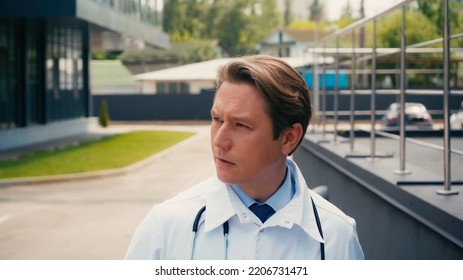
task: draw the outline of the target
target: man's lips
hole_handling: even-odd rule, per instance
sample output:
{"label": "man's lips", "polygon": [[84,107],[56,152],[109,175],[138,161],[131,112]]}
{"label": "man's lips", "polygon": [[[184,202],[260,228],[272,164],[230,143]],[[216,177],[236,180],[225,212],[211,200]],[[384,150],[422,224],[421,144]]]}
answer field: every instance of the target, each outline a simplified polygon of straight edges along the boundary
{"label": "man's lips", "polygon": [[223,158],[217,157],[216,158],[216,164],[220,166],[228,166],[235,165],[234,163]]}

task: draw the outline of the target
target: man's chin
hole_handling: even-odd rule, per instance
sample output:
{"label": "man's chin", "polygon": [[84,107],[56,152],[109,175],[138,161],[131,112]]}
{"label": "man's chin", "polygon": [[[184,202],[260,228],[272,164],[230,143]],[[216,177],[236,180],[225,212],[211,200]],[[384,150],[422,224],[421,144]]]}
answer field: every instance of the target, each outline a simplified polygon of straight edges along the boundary
{"label": "man's chin", "polygon": [[217,171],[217,176],[220,181],[226,184],[237,184],[237,182],[236,178],[232,178],[234,177],[229,175],[231,174],[224,174],[221,172]]}

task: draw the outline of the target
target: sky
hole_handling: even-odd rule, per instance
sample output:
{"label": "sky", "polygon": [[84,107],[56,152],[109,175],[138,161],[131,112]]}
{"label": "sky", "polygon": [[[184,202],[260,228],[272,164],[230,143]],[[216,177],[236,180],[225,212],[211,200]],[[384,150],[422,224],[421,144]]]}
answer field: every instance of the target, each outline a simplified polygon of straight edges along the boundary
{"label": "sky", "polygon": [[[361,0],[321,0],[324,2],[326,16],[327,16],[329,20],[335,20],[339,18],[342,10],[346,5],[348,1],[349,1],[353,11],[357,12],[360,7]],[[367,17],[372,16],[381,12],[394,5],[399,3],[404,0],[364,0],[364,4],[365,12]]]}

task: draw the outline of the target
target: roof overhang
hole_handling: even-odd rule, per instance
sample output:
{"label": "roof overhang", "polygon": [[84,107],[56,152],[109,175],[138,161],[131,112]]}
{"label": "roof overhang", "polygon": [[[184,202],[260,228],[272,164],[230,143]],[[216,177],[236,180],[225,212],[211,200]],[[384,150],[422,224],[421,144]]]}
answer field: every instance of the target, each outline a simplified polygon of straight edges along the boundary
{"label": "roof overhang", "polygon": [[155,27],[106,7],[102,6],[95,2],[90,0],[43,0],[39,1],[35,0],[16,0],[14,1],[0,1],[0,17],[5,17],[16,18],[23,17],[27,18],[40,17],[75,17],[82,20],[99,26],[128,36],[136,39],[140,39],[154,47],[166,49],[169,48],[169,39],[168,35]]}
{"label": "roof overhang", "polygon": [[81,19],[128,36],[146,41],[146,43],[155,47],[164,49],[169,48],[169,39],[168,35],[153,26],[147,24],[136,20],[128,16],[110,9],[103,7],[92,1],[86,0],[77,0],[76,16]]}
{"label": "roof overhang", "polygon": [[[220,67],[233,59],[234,58],[221,58],[212,60],[174,67],[166,69],[135,75],[135,79],[139,81],[164,81],[215,81],[217,75],[217,71]],[[299,68],[312,65],[314,61],[312,57],[285,57],[287,58],[280,58],[285,61],[294,68]],[[318,63],[321,63],[319,59]]]}

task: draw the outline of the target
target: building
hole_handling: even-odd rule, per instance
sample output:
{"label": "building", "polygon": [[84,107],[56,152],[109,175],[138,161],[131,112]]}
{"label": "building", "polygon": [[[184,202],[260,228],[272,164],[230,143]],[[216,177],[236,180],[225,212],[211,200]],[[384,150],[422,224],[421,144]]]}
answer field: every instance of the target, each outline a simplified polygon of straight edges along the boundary
{"label": "building", "polygon": [[[142,94],[199,94],[204,90],[210,89],[214,91],[218,68],[231,60],[233,58],[220,58],[191,64],[135,75],[135,79],[140,82],[140,86]],[[289,58],[281,58],[295,68],[300,69],[309,66],[313,64],[313,60],[307,57],[293,57]]]}
{"label": "building", "polygon": [[318,38],[322,38],[330,33],[326,31],[321,31],[317,32],[313,30],[294,29],[288,28],[283,28],[274,31],[260,42],[258,46],[259,53],[279,57],[302,57],[306,55],[306,49]]}
{"label": "building", "polygon": [[95,121],[91,114],[92,110],[89,71],[89,62],[91,51],[91,30],[99,29],[110,30],[157,48],[169,48],[169,39],[167,35],[150,24],[148,20],[144,22],[148,2],[137,0],[18,0],[0,2],[0,150],[8,149],[85,132]]}

